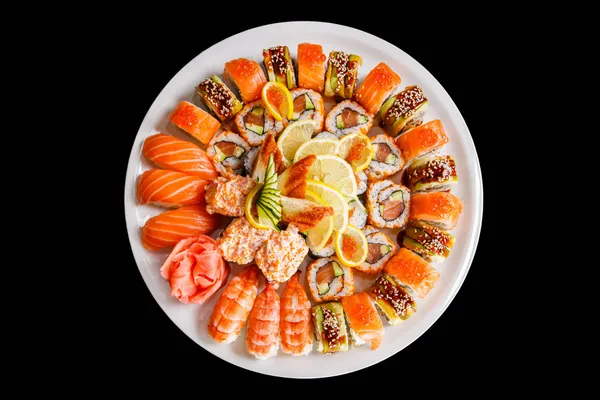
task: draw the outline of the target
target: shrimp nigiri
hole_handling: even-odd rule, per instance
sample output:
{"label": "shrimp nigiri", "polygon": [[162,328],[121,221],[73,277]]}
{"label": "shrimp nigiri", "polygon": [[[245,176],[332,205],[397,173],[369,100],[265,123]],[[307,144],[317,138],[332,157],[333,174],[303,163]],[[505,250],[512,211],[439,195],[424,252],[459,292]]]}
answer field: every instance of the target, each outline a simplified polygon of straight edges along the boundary
{"label": "shrimp nigiri", "polygon": [[209,319],[208,326],[208,334],[216,341],[222,343],[230,343],[236,340],[240,333],[253,307],[258,291],[258,282],[259,274],[256,266],[250,265],[237,275],[231,279],[222,293],[213,310]]}
{"label": "shrimp nigiri", "polygon": [[248,352],[258,359],[266,359],[276,355],[279,345],[280,304],[280,300],[276,291],[278,287],[277,283],[267,282],[266,287],[258,296],[250,314],[246,336],[246,347]]}
{"label": "shrimp nigiri", "polygon": [[289,280],[282,294],[281,301],[281,320],[280,325],[281,349],[284,353],[296,356],[307,355],[312,349],[312,344],[313,340],[311,322],[311,304],[303,287],[299,280],[299,276],[300,272],[296,272]]}

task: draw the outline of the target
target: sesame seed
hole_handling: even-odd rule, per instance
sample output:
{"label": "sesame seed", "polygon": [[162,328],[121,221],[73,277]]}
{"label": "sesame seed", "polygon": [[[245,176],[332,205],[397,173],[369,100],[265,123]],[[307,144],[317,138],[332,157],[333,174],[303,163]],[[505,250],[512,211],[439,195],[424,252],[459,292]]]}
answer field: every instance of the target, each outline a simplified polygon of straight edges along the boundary
{"label": "sesame seed", "polygon": [[396,95],[396,99],[388,111],[386,116],[386,120],[396,121],[401,118],[407,118],[414,114],[419,106],[427,100],[425,97],[421,88],[417,86],[410,86],[403,91]]}

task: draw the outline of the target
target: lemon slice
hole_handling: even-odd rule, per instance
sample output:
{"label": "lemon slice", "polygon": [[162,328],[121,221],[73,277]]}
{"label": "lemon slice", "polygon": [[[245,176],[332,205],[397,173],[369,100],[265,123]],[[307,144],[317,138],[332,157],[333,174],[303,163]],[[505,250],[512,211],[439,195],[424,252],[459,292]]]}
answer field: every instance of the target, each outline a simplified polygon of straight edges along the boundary
{"label": "lemon slice", "polygon": [[348,205],[344,196],[335,188],[322,182],[317,181],[307,178],[306,185],[307,192],[312,192],[322,199],[323,203],[332,207],[334,211],[333,220],[333,229],[343,232],[348,224]]}
{"label": "lemon slice", "polygon": [[356,267],[366,260],[368,253],[368,243],[365,234],[360,229],[349,223],[344,231],[335,233],[334,242],[334,246],[336,254],[342,264],[349,267]]}
{"label": "lemon slice", "polygon": [[369,137],[359,132],[344,136],[340,141],[337,155],[347,161],[352,167],[355,172],[359,172],[367,168],[374,156],[374,147]]}
{"label": "lemon slice", "polygon": [[311,139],[300,146],[297,150],[293,161],[296,162],[301,159],[309,155],[328,155],[326,154],[334,155],[337,153],[340,142],[338,140],[326,139]]}
{"label": "lemon slice", "polygon": [[282,121],[284,117],[288,119],[291,119],[293,115],[293,100],[291,94],[286,86],[278,82],[269,82],[264,85],[261,94],[262,101],[268,112],[278,121]]}
{"label": "lemon slice", "polygon": [[318,155],[316,160],[309,169],[307,176],[311,179],[318,180],[332,186],[344,195],[349,197],[353,197],[357,196],[357,187],[356,178],[353,169],[348,163],[338,156],[332,155]]}
{"label": "lemon slice", "polygon": [[[334,221],[334,216],[323,218],[314,228],[309,229],[306,233],[306,241],[309,247],[315,252],[322,250],[325,246],[333,233]],[[312,191],[306,190],[305,198],[323,206],[328,206],[323,199]]]}
{"label": "lemon slice", "polygon": [[259,220],[258,214],[256,210],[255,204],[257,199],[261,192],[263,185],[258,183],[251,191],[248,195],[245,202],[244,212],[246,218],[252,226],[258,229],[271,229],[271,226],[263,224]]}
{"label": "lemon slice", "polygon": [[288,125],[280,135],[277,141],[277,145],[288,165],[292,162],[299,147],[306,142],[310,140],[317,124],[312,120],[300,120]]}

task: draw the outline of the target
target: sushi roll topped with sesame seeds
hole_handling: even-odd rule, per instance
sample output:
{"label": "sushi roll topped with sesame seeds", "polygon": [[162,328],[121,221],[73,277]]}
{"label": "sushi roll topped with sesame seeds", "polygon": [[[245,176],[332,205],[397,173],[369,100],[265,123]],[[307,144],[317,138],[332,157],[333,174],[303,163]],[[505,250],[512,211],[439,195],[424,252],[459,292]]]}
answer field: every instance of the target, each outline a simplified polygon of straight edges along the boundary
{"label": "sushi roll topped with sesame seeds", "polygon": [[211,113],[219,118],[223,122],[232,118],[241,110],[243,106],[242,104],[228,87],[224,84],[218,76],[214,75],[209,78],[205,79],[198,84],[196,88],[196,91]]}

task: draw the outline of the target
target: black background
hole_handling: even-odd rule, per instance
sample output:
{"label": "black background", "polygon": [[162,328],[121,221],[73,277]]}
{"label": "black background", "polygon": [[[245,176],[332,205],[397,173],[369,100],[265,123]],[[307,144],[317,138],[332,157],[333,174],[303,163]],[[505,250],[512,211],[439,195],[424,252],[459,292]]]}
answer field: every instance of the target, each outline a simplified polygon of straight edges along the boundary
{"label": "black background", "polygon": [[[497,174],[494,142],[490,139],[497,129],[489,124],[489,116],[494,107],[494,99],[486,88],[498,85],[497,76],[491,72],[497,67],[501,43],[491,40],[484,20],[476,24],[468,17],[434,20],[416,16],[377,22],[337,21],[368,32],[392,43],[412,56],[434,75],[451,96],[465,119],[475,142],[482,170],[484,186],[484,220],[477,253],[465,282],[448,309],[432,327],[403,351],[367,369],[343,376],[319,381],[350,385],[374,379],[383,384],[397,385],[399,380],[407,380],[407,385],[419,385],[425,392],[436,389],[436,384],[429,382],[444,379],[455,382],[475,379],[496,365],[499,353],[497,314],[493,306],[496,295],[492,288],[491,260],[495,253]],[[121,137],[118,162],[114,162],[117,211],[122,216],[122,193],[129,154],[138,128],[154,99],[168,82],[186,63],[211,45],[231,35],[273,21],[247,21],[221,25],[218,30],[203,26],[200,14],[189,17],[186,23],[165,18],[155,21],[116,18],[106,27],[117,39],[100,39],[109,57],[97,61],[111,73],[111,84],[120,89],[112,111],[119,119],[118,133]],[[111,283],[115,292],[120,294],[117,301],[110,305],[109,318],[102,327],[107,356],[117,361],[112,367],[115,377],[122,377],[134,371],[144,380],[169,376],[174,379],[191,379],[202,371],[203,380],[227,376],[264,388],[272,384],[291,384],[287,380],[260,375],[235,367],[205,351],[182,333],[161,310],[147,289],[139,273],[130,249],[123,216],[118,241],[121,251],[118,255],[119,281]]]}

